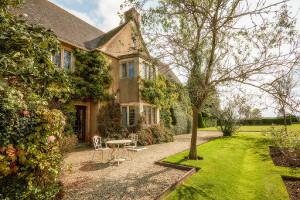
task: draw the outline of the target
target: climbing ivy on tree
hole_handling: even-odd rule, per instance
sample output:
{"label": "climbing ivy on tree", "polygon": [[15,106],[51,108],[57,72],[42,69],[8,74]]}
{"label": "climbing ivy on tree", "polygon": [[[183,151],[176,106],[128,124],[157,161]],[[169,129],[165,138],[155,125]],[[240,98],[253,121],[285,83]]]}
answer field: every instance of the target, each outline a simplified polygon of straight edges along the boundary
{"label": "climbing ivy on tree", "polygon": [[172,82],[167,80],[166,77],[161,74],[159,74],[155,80],[150,80],[142,79],[141,82],[142,87],[140,87],[140,92],[143,100],[149,103],[156,105],[160,110],[160,118],[166,127],[169,128],[171,127],[172,119],[171,114],[171,109],[173,105],[174,100],[178,98],[179,93],[178,95],[176,84]]}
{"label": "climbing ivy on tree", "polygon": [[89,52],[76,49],[74,53],[76,59],[75,63],[76,67],[74,72],[70,74],[70,79],[72,84],[73,92],[73,100],[76,99],[85,102],[90,101],[94,103],[101,101],[109,100],[114,99],[114,95],[109,94],[108,90],[112,83],[112,77],[109,73],[111,67],[109,61],[102,53],[94,51]]}

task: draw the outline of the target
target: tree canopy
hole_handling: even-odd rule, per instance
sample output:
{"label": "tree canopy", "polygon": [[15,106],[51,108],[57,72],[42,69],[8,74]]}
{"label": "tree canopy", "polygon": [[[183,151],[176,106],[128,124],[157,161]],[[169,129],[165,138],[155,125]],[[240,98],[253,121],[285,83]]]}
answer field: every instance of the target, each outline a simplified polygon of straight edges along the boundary
{"label": "tree canopy", "polygon": [[142,22],[141,31],[149,43],[147,47],[149,51],[156,55],[158,59],[162,59],[175,68],[186,77],[188,90],[191,98],[193,110],[193,126],[191,144],[190,159],[197,159],[196,143],[197,131],[197,112],[203,106],[206,99],[217,90],[219,86],[225,86],[234,82],[250,85],[265,90],[268,84],[276,79],[272,74],[278,70],[290,70],[296,67],[299,61],[299,36],[295,28],[295,20],[289,16],[288,7],[284,4],[287,0],[274,3],[263,0],[252,1],[248,0],[207,0],[203,1],[195,0],[159,0],[157,6],[147,9],[143,6],[148,1],[130,0],[127,3],[139,9],[142,15]]}

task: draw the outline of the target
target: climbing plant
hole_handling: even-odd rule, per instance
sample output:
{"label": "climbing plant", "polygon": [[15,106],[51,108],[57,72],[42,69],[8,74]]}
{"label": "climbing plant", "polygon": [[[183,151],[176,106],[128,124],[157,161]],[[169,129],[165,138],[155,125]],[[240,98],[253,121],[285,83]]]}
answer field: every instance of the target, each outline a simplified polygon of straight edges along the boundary
{"label": "climbing plant", "polygon": [[173,105],[174,100],[178,98],[178,95],[176,86],[177,85],[172,82],[167,80],[166,77],[161,74],[158,74],[157,79],[153,80],[142,79],[141,82],[140,92],[143,100],[149,103],[156,105],[160,110],[160,118],[161,120],[167,128],[171,128],[172,119],[171,114],[171,109]]}
{"label": "climbing plant", "polygon": [[109,100],[114,99],[114,95],[109,94],[108,90],[112,83],[112,77],[109,73],[111,67],[109,61],[102,53],[94,51],[84,51],[76,49],[74,53],[76,59],[75,63],[76,67],[74,72],[70,74],[70,79],[72,86],[73,92],[72,96],[73,100],[77,100],[85,102],[90,101],[94,103],[101,101]]}

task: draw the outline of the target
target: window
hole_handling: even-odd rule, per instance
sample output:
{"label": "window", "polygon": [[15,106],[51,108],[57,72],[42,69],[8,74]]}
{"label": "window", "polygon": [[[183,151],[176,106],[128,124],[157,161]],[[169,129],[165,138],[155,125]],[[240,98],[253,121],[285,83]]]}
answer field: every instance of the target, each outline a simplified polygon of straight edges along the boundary
{"label": "window", "polygon": [[55,64],[57,67],[58,68],[62,67],[61,66],[61,53],[59,52],[60,53],[55,53],[55,54],[52,59],[52,60]]}
{"label": "window", "polygon": [[151,123],[151,107],[148,107],[148,125],[152,124]]}
{"label": "window", "polygon": [[146,78],[146,64],[144,63],[142,67],[141,77],[144,79]]}
{"label": "window", "polygon": [[145,124],[147,124],[147,119],[146,121],[147,117],[147,107],[145,106],[143,106],[143,114],[145,118]]}
{"label": "window", "polygon": [[64,57],[63,64],[63,68],[67,70],[71,70],[71,52],[66,50],[64,50]]}
{"label": "window", "polygon": [[136,48],[136,41],[137,40],[133,39],[133,48]]}
{"label": "window", "polygon": [[127,78],[127,64],[126,63],[122,63],[122,78]]}
{"label": "window", "polygon": [[122,124],[123,126],[127,126],[127,107],[122,107]]}
{"label": "window", "polygon": [[124,62],[126,63],[122,63],[122,78],[134,78],[134,62]]}
{"label": "window", "polygon": [[122,125],[125,126],[134,126],[135,124],[135,106],[122,106]]}
{"label": "window", "polygon": [[59,53],[55,53],[55,54],[52,58],[52,60],[55,64],[57,67],[58,68],[62,68],[66,70],[71,70],[71,64],[72,52],[68,50],[65,50],[65,49]]}
{"label": "window", "polygon": [[155,69],[156,68],[152,67],[151,77],[153,81],[155,77]]}
{"label": "window", "polygon": [[153,122],[155,125],[156,123],[156,112],[155,108],[152,108]]}
{"label": "window", "polygon": [[131,126],[135,125],[135,107],[131,106],[129,108],[129,125]]}
{"label": "window", "polygon": [[134,62],[129,62],[129,78],[134,78]]}
{"label": "window", "polygon": [[150,75],[151,71],[150,72],[150,67],[151,66],[147,65],[147,70],[146,79],[150,79]]}

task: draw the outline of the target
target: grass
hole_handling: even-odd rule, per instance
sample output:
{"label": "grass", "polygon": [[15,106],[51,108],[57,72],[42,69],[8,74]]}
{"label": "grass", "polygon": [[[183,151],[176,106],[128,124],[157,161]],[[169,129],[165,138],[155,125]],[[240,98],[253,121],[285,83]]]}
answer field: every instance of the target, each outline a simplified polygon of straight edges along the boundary
{"label": "grass", "polygon": [[[245,132],[256,132],[254,131],[260,132],[268,129],[272,126],[268,125],[261,125],[259,126],[241,126],[238,130],[238,131]],[[300,124],[292,124],[287,126],[288,130],[293,131],[299,130],[300,128]],[[219,130],[215,127],[208,127],[206,128],[198,128],[198,130]]]}
{"label": "grass", "polygon": [[291,168],[280,167],[274,166],[270,156],[268,146],[270,145],[267,139],[259,133],[238,133],[236,136],[219,138],[198,147],[198,155],[205,159],[198,161],[187,160],[183,158],[188,155],[188,151],[172,156],[163,161],[177,163],[202,168],[179,187],[168,195],[165,199],[191,200],[196,199],[237,199],[241,200],[245,199],[280,200],[289,199],[281,175],[289,176],[300,177],[300,170]]}

